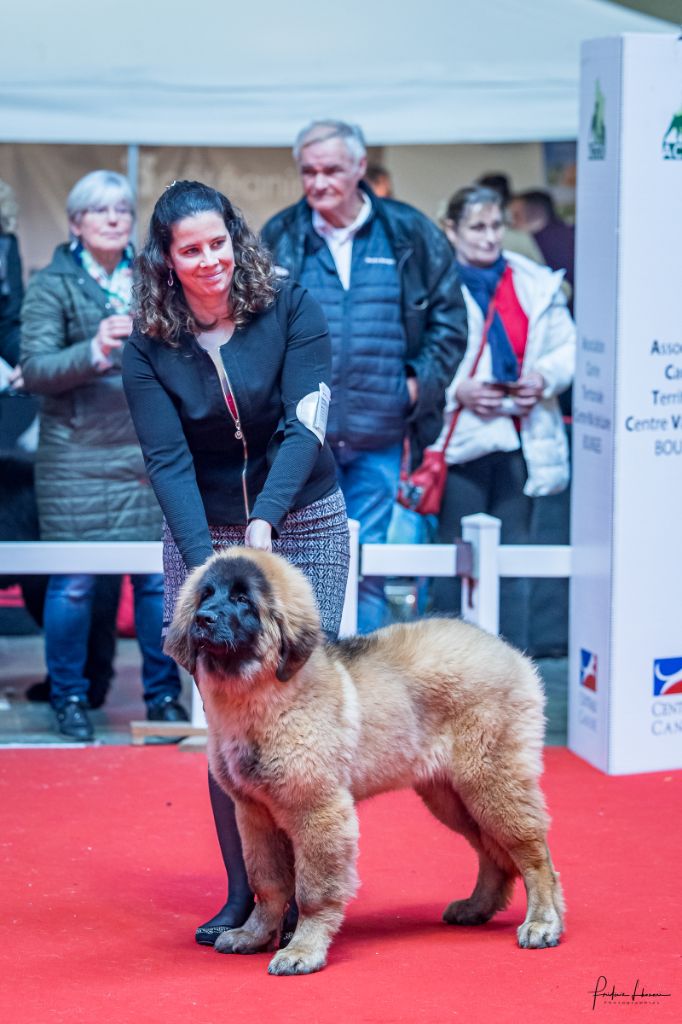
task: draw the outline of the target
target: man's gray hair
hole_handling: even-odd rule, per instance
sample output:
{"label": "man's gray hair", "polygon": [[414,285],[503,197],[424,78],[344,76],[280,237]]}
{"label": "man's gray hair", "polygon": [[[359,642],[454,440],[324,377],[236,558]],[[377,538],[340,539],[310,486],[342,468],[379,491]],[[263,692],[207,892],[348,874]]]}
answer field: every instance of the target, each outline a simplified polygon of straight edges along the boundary
{"label": "man's gray hair", "polygon": [[83,214],[91,209],[110,204],[124,203],[130,207],[131,212],[135,214],[135,198],[130,183],[126,177],[116,172],[108,170],[96,170],[79,179],[72,188],[67,198],[66,209],[69,222],[78,224]]}
{"label": "man's gray hair", "polygon": [[293,153],[296,164],[300,163],[302,149],[314,142],[323,142],[333,138],[339,138],[345,143],[347,150],[357,163],[366,155],[366,146],[363,132],[359,126],[338,120],[325,119],[312,121],[299,132],[294,142]]}

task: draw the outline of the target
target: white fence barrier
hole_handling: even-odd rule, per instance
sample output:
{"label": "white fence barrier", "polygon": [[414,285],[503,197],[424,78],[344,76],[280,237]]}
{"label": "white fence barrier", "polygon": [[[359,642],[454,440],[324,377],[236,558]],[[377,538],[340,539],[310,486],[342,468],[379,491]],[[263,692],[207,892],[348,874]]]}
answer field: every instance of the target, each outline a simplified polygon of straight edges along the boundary
{"label": "white fence barrier", "polygon": [[[499,630],[499,580],[503,577],[565,578],[571,576],[571,549],[569,545],[500,545],[501,520],[485,514],[476,514],[462,518],[462,545],[391,545],[363,544],[359,561],[360,571],[366,575],[444,577],[460,575],[463,581],[462,617],[496,634]],[[349,581],[349,586],[354,585],[357,591],[357,581]]]}
{"label": "white fence barrier", "polygon": [[[341,636],[353,635],[357,627],[357,587],[359,575],[418,577],[453,577],[458,574],[463,578],[462,617],[495,634],[499,627],[499,581],[501,577],[569,577],[571,573],[571,546],[552,546],[500,545],[501,520],[484,514],[475,514],[462,519],[462,543],[449,545],[366,544],[360,549],[357,523],[351,521],[351,556],[345,602],[341,625]],[[103,574],[157,573],[162,571],[162,545],[158,542],[0,542],[0,575],[41,574],[84,572]],[[201,702],[194,687],[192,705],[192,725],[205,725]]]}
{"label": "white fence barrier", "polygon": [[0,542],[0,574],[25,574],[29,575],[82,573],[115,574],[159,573],[163,571],[162,560],[162,544],[157,542],[61,542],[38,541],[34,542]]}

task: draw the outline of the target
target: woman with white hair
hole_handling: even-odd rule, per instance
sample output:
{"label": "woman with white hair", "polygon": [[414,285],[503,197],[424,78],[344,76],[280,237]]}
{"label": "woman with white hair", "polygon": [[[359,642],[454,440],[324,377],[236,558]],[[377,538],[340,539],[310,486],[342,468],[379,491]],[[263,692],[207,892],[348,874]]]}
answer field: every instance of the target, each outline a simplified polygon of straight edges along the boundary
{"label": "woman with white hair", "polygon": [[[50,265],[31,278],[22,309],[21,363],[26,390],[42,397],[40,436],[35,468],[41,539],[56,541],[144,541],[161,539],[161,513],[149,483],[122,387],[120,365],[123,345],[131,332],[132,250],[130,239],[135,213],[134,198],[127,179],[113,171],[97,170],[78,180],[67,198],[67,214],[71,241],[57,247]],[[96,576],[82,573],[52,575],[47,590],[44,613],[46,660],[51,683],[51,701],[59,734],[71,740],[90,741],[94,734],[88,714],[88,683],[84,671]],[[133,576],[136,633],[142,654],[142,675],[148,719],[158,721],[186,721],[188,716],[178,701],[181,685],[175,664],[161,650],[163,583],[161,574]]]}

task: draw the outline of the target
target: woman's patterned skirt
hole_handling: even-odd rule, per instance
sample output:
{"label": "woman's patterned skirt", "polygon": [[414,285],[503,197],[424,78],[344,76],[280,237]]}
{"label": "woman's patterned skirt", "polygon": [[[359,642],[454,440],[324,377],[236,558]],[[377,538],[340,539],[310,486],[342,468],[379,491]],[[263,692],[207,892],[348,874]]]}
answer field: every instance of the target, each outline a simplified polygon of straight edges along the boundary
{"label": "woman's patterned skirt", "polygon": [[[346,509],[342,492],[338,489],[329,496],[288,514],[278,538],[273,541],[273,550],[303,571],[311,584],[319,607],[322,627],[329,640],[338,635],[344,601],[349,563],[349,533]],[[188,574],[187,568],[166,524],[164,524],[163,541],[164,585],[164,636],[171,622],[178,593]],[[244,544],[246,526],[241,525],[209,526],[214,551]]]}

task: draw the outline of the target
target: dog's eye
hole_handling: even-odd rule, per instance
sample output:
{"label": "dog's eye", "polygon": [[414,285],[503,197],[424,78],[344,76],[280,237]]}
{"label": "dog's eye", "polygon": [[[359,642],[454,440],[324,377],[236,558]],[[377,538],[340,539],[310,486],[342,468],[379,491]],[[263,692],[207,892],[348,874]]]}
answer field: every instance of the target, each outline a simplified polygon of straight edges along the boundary
{"label": "dog's eye", "polygon": [[234,597],[235,602],[241,604],[246,605],[250,605],[250,600],[246,594],[242,593],[236,593]]}
{"label": "dog's eye", "polygon": [[211,584],[206,584],[201,592],[201,602],[215,595],[215,587]]}

